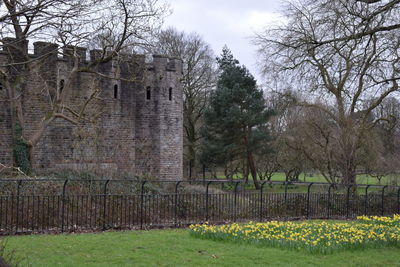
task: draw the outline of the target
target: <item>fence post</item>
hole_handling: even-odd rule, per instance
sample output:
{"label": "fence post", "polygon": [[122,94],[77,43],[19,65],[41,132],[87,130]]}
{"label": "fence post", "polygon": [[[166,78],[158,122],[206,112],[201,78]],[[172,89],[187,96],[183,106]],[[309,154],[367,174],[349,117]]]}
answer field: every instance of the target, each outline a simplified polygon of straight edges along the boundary
{"label": "fence post", "polygon": [[65,209],[65,193],[67,184],[69,180],[67,178],[64,182],[62,192],[62,202],[61,219],[61,232],[64,232],[64,225]]}
{"label": "fence post", "polygon": [[143,229],[143,217],[144,195],[144,187],[147,181],[143,181],[141,185],[141,194],[140,211],[140,229]]}
{"label": "fence post", "polygon": [[330,218],[330,214],[331,198],[331,190],[335,185],[335,183],[334,183],[330,184],[330,185],[328,189],[328,196],[327,211],[327,217],[328,219]]}
{"label": "fence post", "polygon": [[175,200],[174,215],[174,222],[176,227],[178,223],[177,220],[179,219],[177,219],[178,199],[178,189],[179,185],[181,182],[182,181],[178,181],[175,186]]}
{"label": "fence post", "polygon": [[234,222],[236,222],[237,218],[237,196],[238,186],[240,182],[235,182],[234,193]]}
{"label": "fence post", "polygon": [[209,210],[208,211],[209,207],[208,208],[209,204],[208,194],[209,190],[209,186],[212,182],[213,181],[209,181],[206,186],[206,196],[205,194],[206,200],[205,198],[206,204],[205,208],[206,212],[206,219],[205,217],[206,222],[208,222]]}
{"label": "fence post", "polygon": [[[16,208],[16,226],[15,233],[19,232],[18,231],[19,221],[19,210],[20,194],[20,189],[22,184],[22,180],[19,180],[17,184],[17,197],[16,201],[17,199]],[[23,214],[22,215],[23,217]]]}
{"label": "fence post", "polygon": [[381,202],[381,214],[383,217],[384,213],[384,197],[385,189],[389,186],[385,185],[382,189]]}
{"label": "fence post", "polygon": [[106,180],[105,185],[104,183],[103,194],[103,230],[107,229],[106,228],[106,202],[107,188],[108,184],[110,181],[111,180]]}
{"label": "fence post", "polygon": [[263,189],[266,182],[265,181],[261,184],[260,193],[260,223],[263,219]]}
{"label": "fence post", "polygon": [[350,190],[353,185],[351,184],[352,185],[348,185],[347,191],[346,204],[346,217],[348,220],[349,214],[350,198]]}
{"label": "fence post", "polygon": [[368,216],[367,215],[368,209],[368,190],[370,186],[371,185],[367,185],[365,191],[365,198],[364,202],[365,200],[364,207],[365,207],[364,211],[364,215]]}
{"label": "fence post", "polygon": [[309,215],[310,201],[310,194],[311,186],[315,183],[311,183],[308,185],[307,192],[307,199],[306,214],[306,218],[309,219]]}

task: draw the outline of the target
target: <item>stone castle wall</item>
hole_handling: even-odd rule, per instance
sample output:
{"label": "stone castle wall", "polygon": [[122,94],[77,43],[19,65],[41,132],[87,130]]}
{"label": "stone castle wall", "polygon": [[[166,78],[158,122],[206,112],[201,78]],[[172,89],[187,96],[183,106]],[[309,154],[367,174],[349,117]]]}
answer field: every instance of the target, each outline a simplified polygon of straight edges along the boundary
{"label": "stone castle wall", "polygon": [[[46,54],[39,67],[33,68],[26,79],[26,88],[23,95],[23,107],[26,120],[25,133],[28,137],[38,131],[39,123],[50,111],[50,105],[55,94],[63,94],[62,98],[66,105],[78,111],[97,88],[99,93],[85,110],[85,118],[92,118],[91,121],[81,121],[82,127],[78,127],[64,119],[59,118],[52,122],[38,144],[34,149],[31,161],[35,170],[72,169],[98,171],[105,173],[125,173],[162,179],[182,179],[183,124],[182,113],[183,92],[180,80],[182,73],[182,67],[179,60],[156,56],[152,63],[145,63],[144,56],[127,54],[124,58],[97,65],[96,70],[99,74],[81,72],[71,77],[74,57],[70,56],[71,51],[65,49],[62,57],[58,56],[56,47],[50,43],[34,42],[35,51],[31,58],[39,57]],[[12,160],[12,136],[8,99],[3,88],[0,92],[0,109],[0,163],[10,164]],[[86,51],[80,47],[80,65],[84,67],[91,61],[95,59],[97,51],[90,51],[90,58],[86,58]],[[7,61],[9,54],[0,51],[0,61]]]}

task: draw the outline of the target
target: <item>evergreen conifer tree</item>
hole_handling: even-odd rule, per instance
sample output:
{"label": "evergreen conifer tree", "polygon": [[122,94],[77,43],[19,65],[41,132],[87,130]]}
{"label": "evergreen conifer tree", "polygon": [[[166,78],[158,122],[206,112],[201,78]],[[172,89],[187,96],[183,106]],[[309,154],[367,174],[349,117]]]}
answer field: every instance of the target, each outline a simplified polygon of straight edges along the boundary
{"label": "evergreen conifer tree", "polygon": [[254,157],[262,145],[268,138],[268,133],[266,125],[271,114],[271,111],[267,109],[263,95],[263,91],[257,87],[256,79],[249,72],[246,67],[239,64],[239,61],[234,58],[230,50],[224,46],[221,57],[217,58],[220,73],[219,74],[216,90],[211,94],[209,106],[205,112],[205,121],[203,129],[204,140],[202,150],[202,161],[206,164],[213,164],[219,166],[223,166],[230,162],[237,160],[243,160],[246,162],[251,174],[256,188],[260,188],[257,179],[257,169],[255,165]]}

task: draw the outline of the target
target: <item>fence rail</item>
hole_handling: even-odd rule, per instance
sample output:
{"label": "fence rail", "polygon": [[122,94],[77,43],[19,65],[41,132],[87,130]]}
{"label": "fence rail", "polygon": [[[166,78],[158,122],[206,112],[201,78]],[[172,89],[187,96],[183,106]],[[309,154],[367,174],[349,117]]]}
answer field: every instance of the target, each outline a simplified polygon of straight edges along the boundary
{"label": "fence rail", "polygon": [[[170,226],[179,226],[204,222],[218,223],[251,220],[260,221],[276,219],[351,218],[360,215],[391,215],[400,212],[400,186],[361,185],[349,185],[318,183],[290,182],[263,182],[259,190],[246,190],[242,181],[211,180],[198,182],[180,181],[99,180],[63,180],[47,179],[45,180],[0,180],[0,234],[5,235],[20,233],[43,232],[61,232],[115,229],[128,229]],[[165,192],[154,192],[154,184],[170,185]],[[187,186],[197,184],[196,191]],[[275,193],[272,189],[279,186],[280,191]]]}

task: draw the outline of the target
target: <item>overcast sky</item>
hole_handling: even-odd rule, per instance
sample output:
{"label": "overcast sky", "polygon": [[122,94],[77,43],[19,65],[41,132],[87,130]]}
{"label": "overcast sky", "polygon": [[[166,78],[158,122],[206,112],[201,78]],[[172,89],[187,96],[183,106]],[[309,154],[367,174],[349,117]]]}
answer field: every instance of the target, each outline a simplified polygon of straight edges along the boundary
{"label": "overcast sky", "polygon": [[261,82],[260,78],[259,71],[256,65],[256,47],[249,42],[254,32],[258,31],[268,24],[279,19],[280,0],[233,0],[229,1],[225,0],[169,0],[173,13],[165,20],[165,27],[171,26],[186,32],[196,32],[202,36],[206,42],[210,44],[217,56],[221,53],[222,47],[226,44],[232,51],[235,57],[250,70],[253,75]]}

